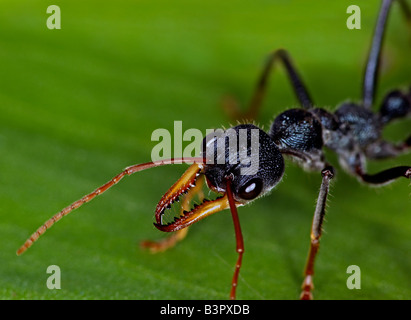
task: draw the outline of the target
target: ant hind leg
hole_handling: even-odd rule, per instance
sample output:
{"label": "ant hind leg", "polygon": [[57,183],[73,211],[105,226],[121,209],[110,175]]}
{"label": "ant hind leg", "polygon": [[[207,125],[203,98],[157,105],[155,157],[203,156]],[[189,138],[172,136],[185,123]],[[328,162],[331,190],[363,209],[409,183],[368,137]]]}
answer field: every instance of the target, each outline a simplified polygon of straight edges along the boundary
{"label": "ant hind leg", "polygon": [[223,108],[225,109],[229,116],[235,119],[242,120],[240,119],[254,120],[257,116],[266,93],[268,81],[270,75],[274,64],[277,61],[281,62],[284,66],[295,94],[302,108],[310,109],[314,105],[309,93],[288,52],[282,48],[271,53],[268,57],[261,73],[259,77],[252,97],[247,110],[244,112],[240,111],[239,105],[235,99],[230,96],[225,97],[223,101]]}
{"label": "ant hind leg", "polygon": [[[366,66],[364,71],[363,82],[363,93],[362,100],[364,108],[371,109],[374,102],[380,67],[381,52],[385,34],[389,12],[392,4],[395,0],[383,0],[379,13],[378,19],[375,28],[371,46],[369,52]],[[398,0],[401,9],[408,25],[411,26],[411,11],[405,0]]]}
{"label": "ant hind leg", "polygon": [[402,177],[409,179],[411,176],[411,166],[398,166],[381,171],[375,174],[369,174],[364,172],[362,168],[357,168],[357,175],[363,182],[374,185],[380,185],[387,184],[392,182],[396,179]]}

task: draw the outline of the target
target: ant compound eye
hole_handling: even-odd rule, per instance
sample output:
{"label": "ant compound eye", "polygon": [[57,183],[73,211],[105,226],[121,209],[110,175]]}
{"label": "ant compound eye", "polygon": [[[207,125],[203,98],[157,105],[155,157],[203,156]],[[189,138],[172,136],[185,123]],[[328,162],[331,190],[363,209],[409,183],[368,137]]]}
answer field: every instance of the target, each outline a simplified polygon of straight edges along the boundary
{"label": "ant compound eye", "polygon": [[245,200],[251,200],[256,198],[261,192],[263,187],[263,183],[261,179],[256,178],[251,180],[241,187],[238,192],[238,196]]}

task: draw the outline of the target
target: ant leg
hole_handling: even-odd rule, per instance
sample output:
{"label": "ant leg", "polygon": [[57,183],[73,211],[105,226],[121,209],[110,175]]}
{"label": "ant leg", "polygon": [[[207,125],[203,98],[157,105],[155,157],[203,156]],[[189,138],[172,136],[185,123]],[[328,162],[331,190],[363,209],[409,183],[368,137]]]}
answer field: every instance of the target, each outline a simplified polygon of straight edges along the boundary
{"label": "ant leg", "polygon": [[407,166],[399,166],[388,169],[384,170],[378,173],[370,175],[366,173],[359,167],[357,167],[356,174],[363,182],[376,185],[380,184],[386,184],[391,182],[400,177],[411,178],[411,167]]}
{"label": "ant leg", "polygon": [[227,192],[229,203],[230,209],[232,216],[235,230],[236,242],[236,252],[238,253],[238,257],[234,272],[230,294],[230,299],[235,301],[236,297],[236,290],[238,283],[238,278],[240,270],[242,263],[242,259],[244,251],[244,243],[240,223],[239,221],[237,209],[231,188],[231,180],[227,178]]}
{"label": "ant leg", "polygon": [[[157,253],[165,251],[175,246],[179,242],[183,240],[187,235],[189,227],[187,227],[174,232],[173,231],[172,235],[160,240],[155,241],[151,240],[145,240],[140,243],[140,246],[144,249],[148,249],[152,253]],[[198,179],[197,185],[188,191],[182,201],[181,210],[181,214],[185,211],[190,211],[190,204],[194,196],[197,195],[200,202],[202,202],[204,198],[204,194],[201,188],[202,188],[204,181],[204,177],[202,174]]]}
{"label": "ant leg", "polygon": [[403,142],[398,144],[396,144],[386,141],[378,141],[368,146],[365,152],[368,159],[383,159],[396,157],[401,154],[408,151],[411,147],[411,136]]}
{"label": "ant leg", "polygon": [[363,91],[363,106],[368,109],[372,107],[375,94],[375,89],[379,71],[379,65],[381,53],[381,49],[385,31],[386,27],[386,23],[392,0],[383,0],[380,10],[377,22],[374,33],[372,44],[370,50],[366,67],[364,74]]}
{"label": "ant leg", "polygon": [[313,103],[306,87],[295,67],[288,52],[282,48],[271,53],[268,57],[261,74],[258,79],[256,87],[248,108],[247,112],[241,112],[238,107],[238,105],[232,98],[228,97],[225,102],[225,108],[231,117],[239,119],[237,118],[255,119],[261,106],[263,99],[265,95],[269,76],[275,62],[278,60],[283,64],[286,70],[293,89],[302,107],[308,109],[312,107]]}
{"label": "ant leg", "polygon": [[322,177],[322,181],[318,198],[313,218],[310,237],[311,237],[310,247],[306,264],[304,272],[305,277],[302,286],[302,292],[300,296],[300,300],[312,300],[313,296],[311,292],[314,288],[313,281],[314,269],[314,265],[315,259],[319,249],[319,242],[322,232],[322,225],[325,213],[326,202],[329,190],[329,186],[330,182],[334,175],[334,167],[329,166],[324,168],[321,173]]}
{"label": "ant leg", "polygon": [[[372,42],[367,61],[367,64],[364,72],[363,87],[363,106],[369,110],[373,105],[378,77],[382,45],[386,28],[387,20],[391,5],[394,0],[383,0],[379,13],[378,19],[375,28]],[[411,24],[411,11],[404,0],[398,0],[405,17],[408,23]]]}
{"label": "ant leg", "polygon": [[186,236],[188,232],[189,227],[175,231],[172,235],[160,240],[155,241],[149,240],[145,240],[140,243],[140,245],[143,249],[147,249],[152,253],[157,253],[165,251],[173,247],[179,242],[183,240]]}

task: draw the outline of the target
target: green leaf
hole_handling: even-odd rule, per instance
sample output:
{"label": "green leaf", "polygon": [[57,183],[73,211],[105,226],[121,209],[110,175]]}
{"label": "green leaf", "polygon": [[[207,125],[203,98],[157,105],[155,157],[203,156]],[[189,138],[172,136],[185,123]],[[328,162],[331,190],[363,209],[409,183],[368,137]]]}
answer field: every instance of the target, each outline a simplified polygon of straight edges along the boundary
{"label": "green leaf", "polygon": [[[221,111],[222,96],[233,95],[246,108],[265,57],[275,49],[286,48],[292,55],[317,105],[332,110],[344,100],[360,98],[362,73],[378,10],[378,1],[361,1],[362,30],[349,30],[346,26],[346,1],[214,1],[155,0],[133,1],[54,1],[62,10],[61,30],[49,30],[46,25],[48,1],[4,0],[0,4],[0,177],[0,299],[228,299],[236,259],[234,230],[228,210],[212,216],[191,227],[186,239],[167,252],[154,255],[140,249],[139,241],[165,237],[152,225],[155,206],[163,194],[183,173],[187,166],[177,165],[151,169],[126,178],[111,190],[67,216],[50,229],[21,257],[14,253],[41,224],[64,207],[106,182],[129,165],[150,161],[151,151],[157,142],[151,140],[151,133],[160,127],[173,131],[173,121],[182,120],[184,130],[195,128],[205,133],[206,129],[228,127],[232,121]],[[316,299],[409,299],[411,295],[411,203],[409,181],[400,179],[391,185],[377,189],[361,185],[339,167],[335,155],[326,153],[339,172],[333,183],[314,280]],[[288,161],[285,178],[272,194],[239,211],[245,242],[245,250],[237,294],[238,299],[298,299],[302,275],[308,249],[311,221],[321,179],[320,173],[307,173]],[[398,6],[394,5],[387,33],[376,105],[390,89],[409,86],[411,69],[409,33]],[[277,68],[270,82],[270,89],[257,122],[267,130],[275,115],[298,105],[283,69]],[[61,290],[49,290],[46,285],[48,265],[58,265],[61,270]],[[409,120],[387,128],[385,135],[396,142],[409,136]],[[405,155],[396,159],[368,164],[370,173],[396,165],[411,165],[411,156]],[[361,290],[349,290],[346,284],[350,264],[361,267]]]}

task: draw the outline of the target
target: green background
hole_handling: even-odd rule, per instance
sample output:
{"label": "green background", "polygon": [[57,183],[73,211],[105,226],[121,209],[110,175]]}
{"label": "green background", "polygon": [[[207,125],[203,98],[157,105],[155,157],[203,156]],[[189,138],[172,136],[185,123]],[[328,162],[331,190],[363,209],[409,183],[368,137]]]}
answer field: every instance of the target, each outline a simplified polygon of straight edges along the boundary
{"label": "green background", "polygon": [[[1,0],[0,8],[0,298],[5,299],[227,299],[236,258],[234,232],[228,210],[214,215],[193,226],[184,242],[165,253],[153,255],[139,248],[139,241],[164,237],[152,224],[154,209],[161,196],[186,168],[178,165],[152,169],[127,178],[107,193],[68,216],[52,228],[24,255],[17,257],[15,251],[43,222],[64,207],[104,183],[128,165],[149,161],[152,147],[151,134],[157,127],[172,130],[174,120],[183,120],[183,130],[228,127],[231,121],[221,109],[221,98],[227,94],[234,96],[246,106],[265,57],[274,49],[287,47],[296,62],[317,105],[332,110],[343,100],[360,98],[361,76],[379,6],[379,1],[295,1],[277,0],[237,1],[231,0],[57,1],[62,13],[62,30],[49,30],[46,26],[48,1]],[[411,203],[409,181],[402,179],[384,188],[368,188],[340,170],[334,155],[327,153],[339,172],[333,184],[316,270],[314,294],[316,299],[409,299],[411,295]],[[271,195],[239,210],[246,248],[237,295],[239,299],[298,299],[309,241],[310,224],[321,179],[319,173],[306,173],[288,161],[285,179]],[[388,29],[377,103],[389,89],[410,85],[411,58],[410,33],[398,7],[394,6]],[[275,115],[297,105],[282,68],[278,68],[270,84],[270,90],[257,122],[267,130]],[[362,11],[362,30],[347,30],[348,4],[358,4]],[[46,286],[48,265],[61,267],[62,290],[49,290]],[[385,137],[398,141],[408,136],[410,122],[404,121],[384,130]],[[361,269],[361,290],[347,290],[348,265],[358,265]],[[397,165],[411,165],[411,156],[404,155],[396,159],[368,164],[371,172]]]}

